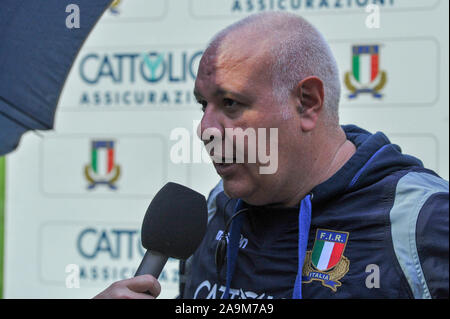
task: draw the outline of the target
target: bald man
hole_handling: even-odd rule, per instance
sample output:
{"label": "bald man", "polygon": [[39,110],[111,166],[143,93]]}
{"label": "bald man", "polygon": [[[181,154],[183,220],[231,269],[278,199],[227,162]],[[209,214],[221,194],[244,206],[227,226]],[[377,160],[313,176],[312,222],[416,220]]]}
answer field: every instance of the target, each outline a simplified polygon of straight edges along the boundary
{"label": "bald man", "polygon": [[[372,134],[355,126],[340,126],[338,112],[340,85],[338,69],[330,48],[321,34],[303,18],[292,14],[268,12],[247,17],[222,31],[211,41],[200,62],[194,93],[203,110],[199,131],[206,145],[213,142],[225,145],[228,130],[253,130],[258,133],[255,143],[245,142],[241,145],[247,162],[236,161],[236,155],[230,158],[213,148],[210,152],[221,181],[211,192],[208,199],[209,221],[207,234],[196,252],[181,268],[183,274],[180,294],[181,298],[411,298],[448,298],[448,183],[422,165],[418,159],[405,155],[381,133]],[[96,297],[154,298],[160,293],[160,284],[152,276],[142,276],[115,283]],[[267,174],[261,172],[268,165],[257,156],[255,161],[248,160],[252,147],[266,150],[275,135],[277,148],[276,169]],[[215,134],[202,134],[213,130]],[[149,290],[153,295],[142,294]],[[236,143],[236,135],[230,139]]]}

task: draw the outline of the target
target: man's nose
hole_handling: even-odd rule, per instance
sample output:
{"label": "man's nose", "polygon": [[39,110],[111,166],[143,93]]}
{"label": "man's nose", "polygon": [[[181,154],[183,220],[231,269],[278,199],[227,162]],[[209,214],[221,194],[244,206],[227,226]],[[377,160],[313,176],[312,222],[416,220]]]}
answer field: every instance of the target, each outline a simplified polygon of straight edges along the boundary
{"label": "man's nose", "polygon": [[201,121],[197,129],[197,134],[201,140],[205,143],[207,143],[217,138],[217,139],[222,140],[224,132],[223,119],[221,114],[213,105],[209,105],[205,110]]}

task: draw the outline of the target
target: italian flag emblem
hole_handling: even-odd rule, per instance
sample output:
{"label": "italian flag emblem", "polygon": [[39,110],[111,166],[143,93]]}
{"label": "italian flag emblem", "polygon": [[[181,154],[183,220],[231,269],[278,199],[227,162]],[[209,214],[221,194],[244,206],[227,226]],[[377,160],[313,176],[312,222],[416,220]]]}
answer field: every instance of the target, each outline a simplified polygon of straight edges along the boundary
{"label": "italian flag emblem", "polygon": [[386,72],[380,69],[380,50],[381,46],[376,44],[371,45],[356,45],[352,46],[352,53],[351,62],[352,70],[345,73],[344,83],[351,93],[349,96],[350,100],[356,98],[359,94],[363,94],[367,93],[378,99],[382,97],[381,90],[385,87],[387,80],[387,76]]}
{"label": "italian flag emblem", "polygon": [[88,189],[92,189],[99,185],[107,185],[111,189],[116,190],[117,188],[115,184],[120,175],[120,166],[115,164],[115,154],[114,150],[115,142],[111,140],[96,140],[91,143],[91,165],[85,165],[84,174],[89,183]]}
{"label": "italian flag emblem", "polygon": [[345,232],[323,229],[317,229],[315,240],[312,251],[307,251],[306,254],[302,272],[302,283],[310,283],[314,281],[320,281],[322,285],[329,288],[336,293],[338,286],[339,288],[342,284],[339,280],[344,277],[349,270],[350,262],[343,254],[349,238],[349,233]]}
{"label": "italian flag emblem", "polygon": [[340,260],[344,250],[348,237],[348,233],[332,231],[323,230],[319,229],[316,234],[316,238],[312,252],[312,263],[315,268],[321,271],[326,271],[334,267]]}

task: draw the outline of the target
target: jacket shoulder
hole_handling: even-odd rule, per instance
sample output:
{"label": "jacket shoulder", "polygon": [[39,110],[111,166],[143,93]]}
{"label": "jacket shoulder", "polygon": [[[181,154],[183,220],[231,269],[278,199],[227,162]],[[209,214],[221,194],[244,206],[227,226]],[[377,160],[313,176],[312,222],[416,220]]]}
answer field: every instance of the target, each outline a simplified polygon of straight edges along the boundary
{"label": "jacket shoulder", "polygon": [[[397,180],[393,205],[389,213],[392,242],[396,258],[415,298],[428,298],[439,297],[446,292],[448,297],[448,203],[449,183],[430,171],[424,170],[406,172]],[[441,263],[447,269],[438,274],[428,266],[434,263]],[[445,279],[447,287],[435,287],[438,281],[442,283]],[[424,251],[429,252],[424,255]],[[443,244],[444,240],[447,244]]]}

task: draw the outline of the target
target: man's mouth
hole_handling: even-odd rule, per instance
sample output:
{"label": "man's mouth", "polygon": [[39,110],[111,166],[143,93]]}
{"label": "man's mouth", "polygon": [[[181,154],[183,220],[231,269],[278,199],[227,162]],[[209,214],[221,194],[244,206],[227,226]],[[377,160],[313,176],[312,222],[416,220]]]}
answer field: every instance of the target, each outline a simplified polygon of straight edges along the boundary
{"label": "man's mouth", "polygon": [[222,155],[214,155],[210,154],[210,156],[214,164],[214,165],[219,164],[232,164],[237,162],[236,157],[236,156],[231,157],[226,157]]}
{"label": "man's mouth", "polygon": [[232,158],[222,158],[216,159],[218,158],[213,158],[214,163],[217,164],[231,164],[236,163],[236,158],[234,157]]}
{"label": "man's mouth", "polygon": [[234,169],[237,165],[236,160],[235,158],[229,159],[225,159],[223,157],[221,161],[213,161],[215,167],[218,174],[222,176],[229,175]]}

